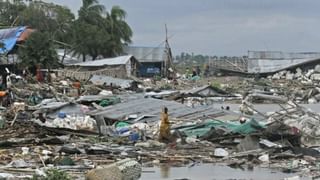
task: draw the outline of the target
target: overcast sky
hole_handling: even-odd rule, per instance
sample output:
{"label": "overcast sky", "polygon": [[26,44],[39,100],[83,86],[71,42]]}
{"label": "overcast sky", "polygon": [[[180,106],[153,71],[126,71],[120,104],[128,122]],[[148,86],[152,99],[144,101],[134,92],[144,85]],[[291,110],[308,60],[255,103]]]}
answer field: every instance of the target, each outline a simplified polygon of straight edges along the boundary
{"label": "overcast sky", "polygon": [[[320,7],[320,1],[312,0],[202,0],[198,1],[194,0],[100,0],[100,3],[105,5],[107,10],[114,5],[118,5],[128,12],[127,22],[133,30],[133,45],[140,46],[158,46],[165,38],[165,31],[164,24],[167,24],[169,32],[171,46],[174,54],[179,54],[182,52],[193,52],[196,54],[219,55],[246,55],[248,50],[268,50],[298,52],[303,52],[320,51],[320,12],[318,8]],[[75,14],[81,5],[81,0],[44,0],[68,6]]]}

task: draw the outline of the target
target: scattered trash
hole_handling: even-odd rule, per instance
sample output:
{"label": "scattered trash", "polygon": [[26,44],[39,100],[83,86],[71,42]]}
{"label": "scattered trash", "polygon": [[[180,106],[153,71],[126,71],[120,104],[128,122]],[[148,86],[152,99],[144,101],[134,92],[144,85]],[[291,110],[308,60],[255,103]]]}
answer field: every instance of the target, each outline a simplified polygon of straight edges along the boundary
{"label": "scattered trash", "polygon": [[222,148],[216,148],[214,151],[214,156],[219,157],[225,157],[229,155],[228,151],[227,151]]}
{"label": "scattered trash", "polygon": [[6,173],[0,173],[0,178],[2,179],[6,179],[13,178],[16,177],[12,174]]}
{"label": "scattered trash", "polygon": [[22,150],[22,155],[26,155],[29,154],[29,148],[27,147],[23,147],[21,148]]}
{"label": "scattered trash", "polygon": [[258,158],[260,161],[265,162],[269,162],[269,154],[266,154],[262,155],[259,157]]}
{"label": "scattered trash", "polygon": [[[21,85],[11,80],[12,93],[16,99],[0,108],[0,148],[0,157],[5,167],[12,171],[31,167],[33,172],[40,176],[45,176],[48,168],[60,169],[76,176],[85,172],[88,179],[104,179],[108,176],[112,179],[139,179],[141,172],[141,165],[151,166],[167,163],[192,167],[199,163],[217,163],[222,162],[233,168],[244,168],[252,166],[266,166],[280,169],[285,172],[297,172],[315,177],[319,175],[317,162],[320,157],[320,124],[320,114],[303,107],[298,103],[320,103],[319,77],[320,64],[313,70],[307,71],[300,69],[278,72],[267,78],[248,78],[234,77],[206,79],[200,76],[182,76],[174,80],[158,77],[147,79],[132,78],[128,80],[113,78],[102,75],[95,75],[80,83],[80,88],[74,89],[75,79],[61,78],[58,73],[52,83],[28,83]],[[158,142],[160,116],[163,106],[168,108],[168,118],[170,141]],[[258,111],[255,105],[259,104],[274,103],[280,110],[266,113]],[[1,173],[0,177],[15,178],[17,173],[9,174]],[[286,179],[293,180],[301,177],[295,176]],[[133,83],[140,83],[136,87]]]}
{"label": "scattered trash", "polygon": [[6,167],[23,168],[31,167],[29,166],[31,165],[27,163],[22,159],[17,159],[19,160],[15,160],[9,163]]}

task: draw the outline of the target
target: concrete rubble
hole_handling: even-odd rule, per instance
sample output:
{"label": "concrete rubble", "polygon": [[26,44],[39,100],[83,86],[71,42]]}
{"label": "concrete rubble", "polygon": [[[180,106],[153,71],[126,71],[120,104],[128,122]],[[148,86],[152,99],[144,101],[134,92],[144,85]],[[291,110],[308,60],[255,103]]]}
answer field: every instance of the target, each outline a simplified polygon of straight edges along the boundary
{"label": "concrete rubble", "polygon": [[[299,103],[316,103],[320,101],[320,90],[319,86],[320,66],[313,69],[306,72],[296,68],[295,72],[285,71],[278,72],[267,78],[234,80],[233,83],[224,80],[219,87],[208,85],[208,80],[179,78],[175,81],[163,79],[154,82],[146,80],[123,80],[115,78],[95,76],[88,81],[81,82],[81,89],[74,88],[74,80],[55,77],[51,82],[41,83],[31,79],[13,81],[9,94],[13,95],[10,101],[2,100],[0,124],[1,170],[0,177],[20,179],[47,175],[48,169],[52,168],[67,172],[71,178],[78,179],[124,179],[139,179],[143,167],[157,166],[162,163],[170,163],[178,166],[191,164],[195,162],[208,163],[222,163],[234,168],[257,166],[279,169],[284,172],[297,172],[300,176],[315,177],[320,176],[318,165],[320,161],[320,115],[303,107]],[[180,132],[176,142],[167,144],[157,141],[161,108],[168,107],[172,133]],[[279,103],[280,111],[265,113],[255,109],[254,103],[271,103]],[[240,112],[218,104],[222,102],[238,103],[242,110]]]}

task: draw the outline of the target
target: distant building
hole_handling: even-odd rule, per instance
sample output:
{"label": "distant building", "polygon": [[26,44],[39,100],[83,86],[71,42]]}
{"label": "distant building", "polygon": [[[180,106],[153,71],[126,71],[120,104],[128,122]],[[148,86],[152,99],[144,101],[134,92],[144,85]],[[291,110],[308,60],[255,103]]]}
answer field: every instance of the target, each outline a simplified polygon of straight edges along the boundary
{"label": "distant building", "polygon": [[133,47],[129,46],[124,48],[124,54],[130,54],[134,56],[139,62],[139,72],[138,76],[141,77],[152,77],[156,75],[162,76],[163,77],[167,77],[169,72],[169,68],[171,67],[171,51],[164,47]]}
{"label": "distant building", "polygon": [[219,71],[225,73],[230,73],[253,74],[267,74],[274,73],[279,71],[291,69],[295,69],[298,67],[303,68],[307,68],[315,65],[320,62],[320,52],[292,52],[270,51],[248,51],[248,56],[223,58],[217,59],[211,59],[209,62],[210,67],[216,71]]}

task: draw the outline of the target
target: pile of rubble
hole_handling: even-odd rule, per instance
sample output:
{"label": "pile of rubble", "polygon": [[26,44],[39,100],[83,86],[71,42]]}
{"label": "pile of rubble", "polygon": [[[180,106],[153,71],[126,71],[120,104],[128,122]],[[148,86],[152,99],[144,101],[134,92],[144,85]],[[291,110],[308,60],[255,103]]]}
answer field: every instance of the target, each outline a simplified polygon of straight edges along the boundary
{"label": "pile of rubble", "polygon": [[282,92],[291,100],[298,102],[312,103],[316,103],[320,101],[320,90],[318,86],[319,86],[320,78],[320,65],[316,65],[314,69],[309,69],[308,71],[304,72],[299,68],[296,69],[295,72],[289,71],[282,71],[268,77],[268,79],[276,82],[282,88]]}
{"label": "pile of rubble", "polygon": [[[126,80],[112,79],[113,85],[107,85],[103,82],[111,79],[98,76],[91,82],[82,82],[80,89],[75,87],[73,80],[62,80],[57,78],[49,83],[43,83],[19,81],[13,83],[9,93],[11,99],[1,107],[0,130],[1,161],[0,166],[1,172],[0,177],[29,178],[35,174],[44,175],[47,169],[54,168],[66,171],[74,178],[85,176],[89,179],[99,179],[108,175],[121,179],[125,177],[132,179],[138,179],[141,173],[141,166],[155,166],[162,163],[170,163],[178,165],[188,165],[196,163],[227,163],[230,167],[239,168],[246,166],[266,166],[281,169],[285,172],[297,171],[304,175],[313,177],[318,176],[317,165],[320,155],[319,143],[320,137],[319,125],[320,115],[292,103],[282,106],[282,110],[271,114],[257,113],[250,115],[245,115],[226,109],[216,109],[208,102],[218,100],[242,100],[242,96],[208,85],[192,88],[188,90],[154,91],[141,81],[138,86],[131,86],[132,82]],[[158,136],[160,113],[163,106],[169,108],[169,117],[172,133],[179,132],[180,136],[175,143],[166,144],[158,141]],[[263,87],[270,82],[264,79],[254,87]],[[259,96],[248,95],[245,97],[263,97],[256,91]],[[278,88],[277,94],[281,94],[282,88]],[[252,112],[256,111],[254,106],[250,106]],[[243,81],[243,85],[250,81]]]}

